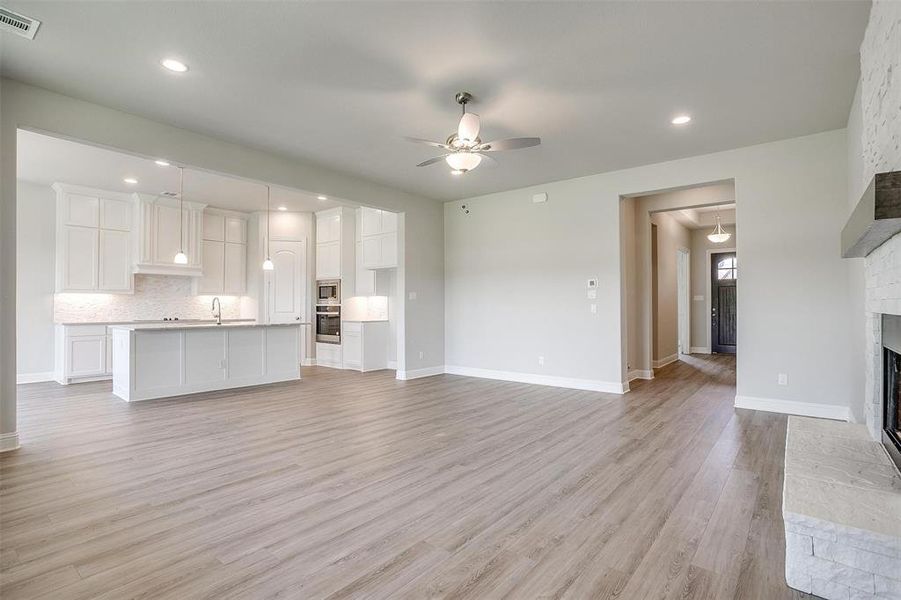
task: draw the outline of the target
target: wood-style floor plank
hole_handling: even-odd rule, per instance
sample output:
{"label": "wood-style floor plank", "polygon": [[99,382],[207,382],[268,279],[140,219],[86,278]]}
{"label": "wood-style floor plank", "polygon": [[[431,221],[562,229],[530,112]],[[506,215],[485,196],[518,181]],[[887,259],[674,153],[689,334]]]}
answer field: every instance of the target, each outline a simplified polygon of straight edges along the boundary
{"label": "wood-style floor plank", "polygon": [[727,356],[691,357],[660,370],[653,381],[636,382],[631,393],[622,396],[445,375],[406,382],[393,380],[393,372],[359,373],[309,367],[300,382],[129,404],[112,396],[108,381],[75,385],[35,384],[19,386],[21,450],[0,456],[0,594],[4,599],[235,598],[800,598],[783,582],[783,533],[780,513],[785,417],[734,409],[734,359]]}

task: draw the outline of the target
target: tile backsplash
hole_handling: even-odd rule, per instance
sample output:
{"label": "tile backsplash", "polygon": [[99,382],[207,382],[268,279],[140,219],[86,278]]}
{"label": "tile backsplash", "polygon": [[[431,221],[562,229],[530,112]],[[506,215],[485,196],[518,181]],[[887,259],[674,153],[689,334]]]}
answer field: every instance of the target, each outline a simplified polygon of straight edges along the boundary
{"label": "tile backsplash", "polygon": [[[188,277],[148,275],[135,275],[135,294],[77,293],[61,293],[54,296],[54,322],[124,321],[161,319],[165,317],[177,317],[181,319],[205,319],[212,318],[211,304],[212,296],[195,296],[192,291],[192,279]],[[227,319],[240,318],[240,296],[220,296],[222,318]]]}

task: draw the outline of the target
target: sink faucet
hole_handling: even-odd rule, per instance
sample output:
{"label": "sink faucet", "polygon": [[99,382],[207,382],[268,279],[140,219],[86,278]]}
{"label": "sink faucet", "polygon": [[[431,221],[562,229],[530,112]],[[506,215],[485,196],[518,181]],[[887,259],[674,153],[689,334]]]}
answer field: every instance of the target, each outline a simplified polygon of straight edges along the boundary
{"label": "sink faucet", "polygon": [[211,309],[214,313],[216,320],[217,325],[221,325],[222,321],[221,316],[221,305],[220,301],[218,297],[214,297],[212,301],[212,309]]}

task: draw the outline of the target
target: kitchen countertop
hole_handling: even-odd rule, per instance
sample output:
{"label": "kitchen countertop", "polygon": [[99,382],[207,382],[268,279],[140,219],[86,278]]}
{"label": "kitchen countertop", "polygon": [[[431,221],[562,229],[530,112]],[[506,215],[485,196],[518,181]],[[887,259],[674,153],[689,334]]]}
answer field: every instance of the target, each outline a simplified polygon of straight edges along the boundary
{"label": "kitchen countertop", "polygon": [[380,322],[388,322],[388,319],[348,319],[342,318],[342,321],[346,323],[359,323]]}
{"label": "kitchen countertop", "polygon": [[309,325],[309,323],[300,321],[285,323],[274,323],[268,324],[255,321],[224,321],[220,324],[213,322],[194,322],[169,321],[165,322],[117,324],[111,325],[112,328],[130,331],[144,331],[190,329],[219,328],[264,327],[279,327],[305,325]]}
{"label": "kitchen countertop", "polygon": [[[142,320],[110,321],[92,321],[70,322],[58,322],[55,324],[64,326],[99,325],[128,325],[133,324],[137,325],[152,324],[205,324],[207,323],[214,324],[216,319],[182,319],[175,321],[171,320],[165,321],[161,319],[144,319]],[[223,324],[228,323],[255,323],[256,321],[252,319],[222,319]]]}

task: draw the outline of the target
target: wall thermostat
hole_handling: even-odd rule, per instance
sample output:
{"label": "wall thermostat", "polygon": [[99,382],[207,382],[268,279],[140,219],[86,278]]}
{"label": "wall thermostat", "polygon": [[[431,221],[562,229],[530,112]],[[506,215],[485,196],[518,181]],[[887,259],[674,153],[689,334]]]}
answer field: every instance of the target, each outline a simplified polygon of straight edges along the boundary
{"label": "wall thermostat", "polygon": [[590,289],[596,289],[598,286],[598,279],[596,278],[591,278],[587,280],[587,288]]}

